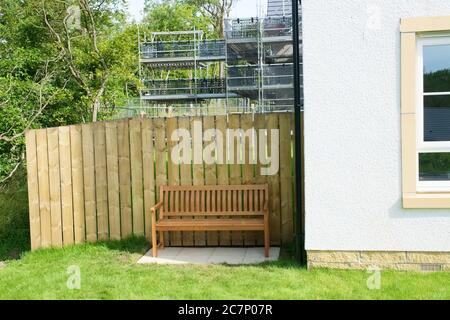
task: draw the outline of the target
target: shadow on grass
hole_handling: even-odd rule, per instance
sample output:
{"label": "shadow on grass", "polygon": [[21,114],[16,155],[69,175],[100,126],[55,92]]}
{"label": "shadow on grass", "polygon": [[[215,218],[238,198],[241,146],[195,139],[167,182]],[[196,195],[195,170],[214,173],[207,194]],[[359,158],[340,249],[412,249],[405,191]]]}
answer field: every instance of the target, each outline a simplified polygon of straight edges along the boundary
{"label": "shadow on grass", "polygon": [[25,170],[22,168],[4,185],[0,186],[0,260],[6,260],[19,259],[23,253],[30,250],[29,224],[28,207],[28,202],[27,183]]}
{"label": "shadow on grass", "polygon": [[150,248],[148,240],[143,237],[131,237],[124,240],[112,241],[105,241],[99,242],[96,244],[92,244],[95,246],[103,246],[111,250],[119,251],[124,252],[131,253],[135,253],[144,255]]}

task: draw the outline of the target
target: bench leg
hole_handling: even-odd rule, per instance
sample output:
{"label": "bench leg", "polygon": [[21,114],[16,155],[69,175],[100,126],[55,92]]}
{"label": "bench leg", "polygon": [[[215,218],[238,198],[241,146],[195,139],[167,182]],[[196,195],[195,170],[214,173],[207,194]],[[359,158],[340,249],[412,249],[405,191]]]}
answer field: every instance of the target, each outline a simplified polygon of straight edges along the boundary
{"label": "bench leg", "polygon": [[161,249],[164,249],[164,232],[162,231],[160,231],[160,243]]}
{"label": "bench leg", "polygon": [[269,227],[268,214],[265,218],[264,235],[264,241],[265,257],[268,258],[269,256],[270,242],[270,238]]}
{"label": "bench leg", "polygon": [[156,258],[158,253],[157,250],[158,245],[157,242],[157,235],[156,228],[153,224],[152,226],[152,256]]}

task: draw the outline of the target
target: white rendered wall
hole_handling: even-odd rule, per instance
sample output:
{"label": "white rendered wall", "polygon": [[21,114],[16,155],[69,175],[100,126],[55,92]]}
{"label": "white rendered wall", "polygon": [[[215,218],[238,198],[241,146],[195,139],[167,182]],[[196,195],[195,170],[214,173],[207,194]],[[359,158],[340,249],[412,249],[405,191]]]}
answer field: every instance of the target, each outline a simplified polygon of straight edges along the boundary
{"label": "white rendered wall", "polygon": [[306,250],[442,251],[450,251],[450,210],[402,210],[401,189],[400,86],[400,17],[450,15],[450,0],[303,0],[304,72],[305,89],[306,221]]}

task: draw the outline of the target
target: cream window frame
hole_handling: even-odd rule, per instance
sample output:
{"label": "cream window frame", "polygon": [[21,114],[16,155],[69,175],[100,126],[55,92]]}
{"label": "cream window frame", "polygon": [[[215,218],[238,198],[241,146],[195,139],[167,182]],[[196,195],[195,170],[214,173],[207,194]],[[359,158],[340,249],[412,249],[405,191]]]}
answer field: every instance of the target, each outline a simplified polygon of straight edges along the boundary
{"label": "cream window frame", "polygon": [[431,37],[440,34],[450,34],[450,16],[443,17],[407,18],[401,20],[401,119],[402,141],[402,177],[403,199],[403,207],[409,209],[439,209],[450,208],[450,188],[446,191],[428,191],[420,187],[418,183],[418,122],[421,116],[418,111],[417,102],[420,92],[418,89],[418,72],[422,72],[418,67],[419,64],[418,47],[419,40],[424,37]]}

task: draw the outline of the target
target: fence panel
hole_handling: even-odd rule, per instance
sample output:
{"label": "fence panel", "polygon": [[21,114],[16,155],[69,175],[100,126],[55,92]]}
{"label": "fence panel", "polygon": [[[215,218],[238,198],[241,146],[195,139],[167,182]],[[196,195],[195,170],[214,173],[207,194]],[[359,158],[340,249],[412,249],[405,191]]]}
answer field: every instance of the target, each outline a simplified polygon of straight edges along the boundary
{"label": "fence panel", "polygon": [[293,229],[293,215],[291,214],[293,210],[293,184],[291,163],[292,155],[291,151],[293,146],[291,138],[291,120],[289,115],[279,115],[280,139],[283,143],[280,144],[280,192],[281,226],[281,239],[283,243],[289,243],[293,241],[294,232]]}
{"label": "fence panel", "polygon": [[[260,150],[259,145],[261,139],[266,139],[265,135],[263,136],[261,135],[265,132],[260,130],[266,130],[266,115],[262,114],[255,114],[254,125],[255,129],[257,132],[257,139],[258,147],[257,152],[258,158],[260,160],[262,152],[267,157],[267,148]],[[255,183],[259,184],[263,184],[268,183],[267,176],[260,174],[263,167],[261,164],[261,161],[258,161],[255,172]],[[263,245],[263,240],[261,236],[256,237],[256,242],[258,246]],[[269,191],[269,199],[273,199],[272,198]],[[274,226],[270,226],[271,229]]]}
{"label": "fence panel", "polygon": [[41,227],[40,225],[41,235],[41,247],[49,247],[52,245],[51,232],[51,223],[49,179],[48,174],[49,174],[48,165],[47,135],[45,129],[41,129],[36,132],[37,155],[38,169],[39,204]]}
{"label": "fence panel", "polygon": [[[166,141],[165,118],[154,119],[155,137],[155,157],[156,179],[156,189],[155,187],[158,202],[161,201],[160,196],[160,186],[167,185],[167,148]],[[169,246],[169,235],[166,231],[164,234],[164,244]]]}
{"label": "fence panel", "polygon": [[[222,148],[220,156],[222,160],[217,166],[217,174],[218,178],[217,183],[220,185],[229,185],[229,167],[226,163],[227,147],[226,142],[227,116],[216,116],[216,129],[222,133]],[[220,246],[231,246],[231,231],[220,231],[219,235]],[[221,204],[224,206],[226,205],[226,201],[225,194],[222,194]]]}
{"label": "fence panel", "polygon": [[107,240],[109,236],[108,213],[108,192],[107,179],[106,156],[106,146],[105,123],[96,123],[94,126],[94,151],[96,186],[96,202],[97,216],[98,240]]}
{"label": "fence panel", "polygon": [[139,119],[133,119],[129,121],[130,135],[130,150],[131,172],[132,197],[133,219],[133,234],[139,236],[144,236],[144,223],[143,190],[143,186],[142,153],[142,141],[141,124]]}
{"label": "fence panel", "polygon": [[30,230],[31,249],[33,250],[41,247],[40,213],[39,204],[38,175],[37,159],[36,140],[36,131],[27,131],[25,136],[26,140],[27,175],[29,204]]}
{"label": "fence panel", "polygon": [[83,166],[82,143],[82,130],[81,126],[70,126],[71,152],[72,178],[73,200],[74,222],[74,239],[77,244],[85,242],[85,224],[84,199],[83,184],[84,186],[83,177]]}
{"label": "fence panel", "polygon": [[[239,185],[242,183],[241,170],[241,165],[240,163],[242,154],[242,150],[240,149],[241,143],[240,144],[241,139],[238,134],[230,135],[229,142],[227,146],[227,159],[231,161],[230,168],[230,185]],[[231,231],[231,246],[243,246],[243,235],[242,231]],[[229,118],[228,128],[236,130],[241,128],[240,123],[240,115],[234,114],[236,115],[230,115]],[[234,201],[237,201],[237,193],[236,196],[233,196]],[[228,155],[232,155],[229,158]]]}
{"label": "fence panel", "polygon": [[[186,146],[189,146],[188,150],[185,150],[186,154],[186,159],[190,159],[184,163],[180,164],[180,181],[181,185],[192,185],[192,160],[193,154],[191,150],[192,142],[187,136],[183,137],[189,140],[182,143],[186,143]],[[194,232],[182,232],[182,242],[183,246],[194,246]],[[190,119],[187,117],[183,117],[178,119],[178,128],[183,130],[184,135],[185,134],[190,132]],[[190,219],[190,217],[186,217],[186,219]]]}
{"label": "fence panel", "polygon": [[155,204],[155,188],[154,165],[153,128],[153,124],[151,119],[144,119],[142,122],[142,143],[143,165],[143,175],[144,197],[144,203],[145,213],[144,217],[145,223],[144,231],[147,239],[151,240],[151,209]]}
{"label": "fence panel", "polygon": [[[168,185],[180,185],[180,178],[179,165],[175,164],[172,160],[172,154],[173,150],[176,145],[176,141],[172,141],[172,134],[178,127],[178,123],[177,118],[168,118],[166,121],[166,133],[168,153],[167,157]],[[182,245],[182,236],[181,232],[177,231],[169,233],[170,242],[169,240],[170,246],[177,246],[177,247]],[[177,199],[171,199],[172,202],[177,201]]]}
{"label": "fence panel", "polygon": [[[203,131],[203,124],[202,117],[191,117],[191,131],[193,154],[193,185],[197,186],[205,184],[204,176],[203,155],[203,146],[202,139],[201,135]],[[206,232],[194,232],[194,242],[196,246],[206,246]],[[205,217],[197,216],[198,220]],[[195,197],[200,197],[198,193],[196,193]],[[202,209],[199,210],[202,212]]]}
{"label": "fence panel", "polygon": [[[275,245],[291,243],[293,239],[294,204],[293,153],[293,114],[235,115],[226,116],[138,119],[132,119],[36,130],[26,132],[26,142],[31,234],[32,249],[53,246],[61,246],[88,241],[125,239],[133,235],[150,237],[151,223],[150,209],[159,199],[160,186],[168,184],[175,185],[214,185],[269,183],[271,243]],[[165,233],[164,244],[174,246],[253,246],[262,244],[262,234],[258,232],[187,232]],[[273,137],[279,140],[279,169],[274,175],[266,176],[261,172],[271,164],[261,163],[261,157],[269,159],[277,155],[276,150],[271,150],[272,129],[277,131]],[[240,206],[247,206],[254,201],[254,194],[245,194],[241,197],[234,195]],[[172,152],[178,147],[181,142],[186,148],[179,151],[185,162],[179,163],[172,162]],[[214,196],[213,205],[228,206],[225,195],[202,195],[206,197]],[[178,132],[178,140],[172,141],[172,133],[178,129],[184,129]],[[232,133],[227,144],[227,129],[241,129]],[[205,162],[208,154],[214,157]],[[178,200],[173,199],[178,205],[183,206]],[[189,197],[201,196],[193,193]],[[256,163],[250,161],[256,156]],[[231,164],[226,160],[233,160]]]}
{"label": "fence panel", "polygon": [[117,127],[118,137],[117,135],[118,144],[119,168],[119,194],[120,200],[121,222],[121,234],[122,238],[127,238],[131,236],[133,231],[132,224],[132,211],[131,188],[131,173],[130,152],[129,129],[128,120],[118,121]]}
{"label": "fence panel", "polygon": [[[215,129],[215,116],[203,117],[203,131],[204,133],[210,130],[209,133],[211,135],[203,137],[205,140],[203,144],[205,155],[209,155],[213,159],[209,159],[207,163],[204,164],[205,180],[205,185],[217,185],[216,166],[215,155],[217,144],[216,138],[215,137],[211,130]],[[206,233],[207,238],[206,241],[208,246],[218,246],[219,242],[219,233],[216,231],[210,231]],[[214,160],[214,163],[211,161]],[[215,200],[212,201],[215,202]]]}
{"label": "fence panel", "polygon": [[49,164],[49,174],[50,204],[52,237],[52,246],[61,247],[63,243],[62,230],[62,223],[61,200],[61,182],[59,152],[59,132],[58,128],[47,129],[47,136]]}
{"label": "fence panel", "polygon": [[89,242],[93,242],[97,241],[97,229],[96,206],[95,170],[94,151],[94,144],[93,125],[85,124],[82,127],[82,139],[83,161],[84,194],[85,212],[86,234],[86,240]]}
{"label": "fence panel", "polygon": [[74,244],[74,231],[73,208],[73,198],[72,179],[71,156],[70,131],[70,127],[59,127],[59,141],[61,185],[62,212],[63,230],[63,239],[65,244]]}
{"label": "fence panel", "polygon": [[119,173],[118,156],[117,133],[117,122],[110,122],[105,124],[107,162],[108,193],[109,228],[111,240],[121,240],[120,227],[120,209],[119,186]]}
{"label": "fence panel", "polygon": [[[271,175],[267,177],[268,182],[269,186],[269,196],[270,202],[269,206],[271,214],[270,219],[270,234],[271,242],[278,246],[281,242],[281,232],[280,228],[281,224],[280,201],[280,179],[279,174],[275,175]],[[272,144],[272,137],[271,133],[273,129],[279,129],[279,123],[278,114],[271,114],[266,117],[266,127],[269,131],[267,138],[268,144],[267,151],[268,157],[273,157],[275,150],[272,150],[271,146]],[[281,143],[279,145],[283,142],[280,140]]]}

